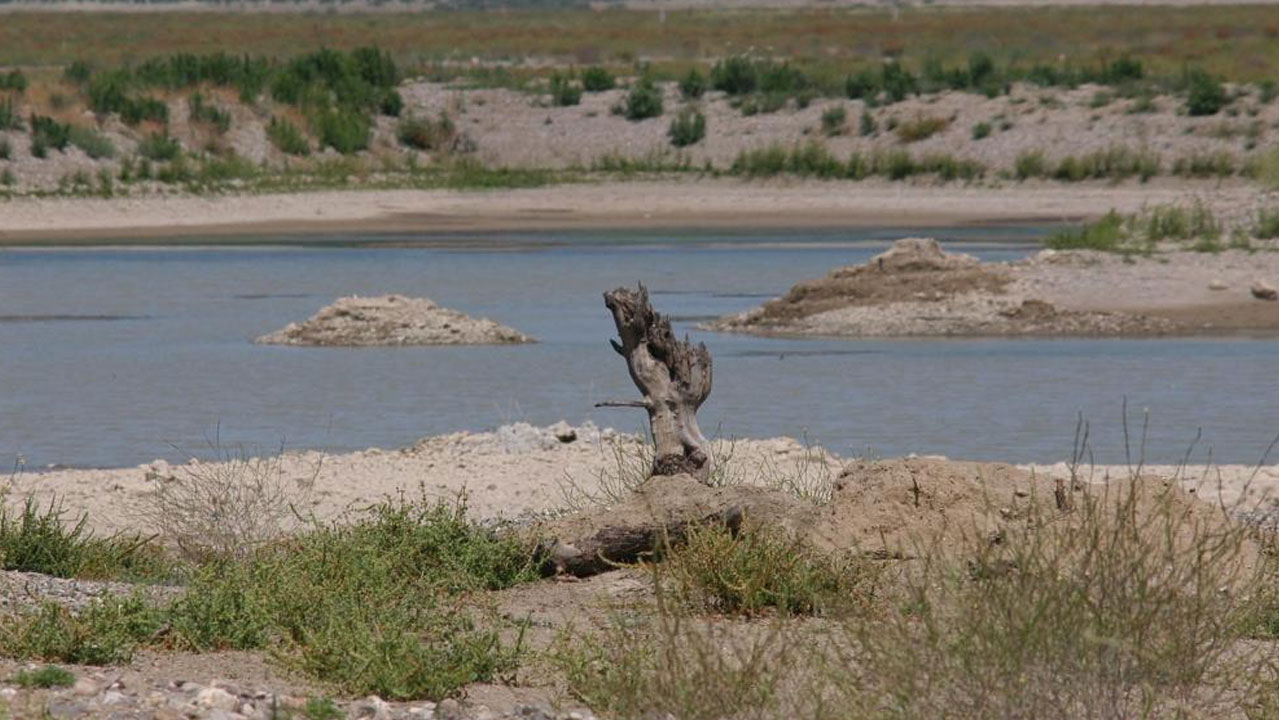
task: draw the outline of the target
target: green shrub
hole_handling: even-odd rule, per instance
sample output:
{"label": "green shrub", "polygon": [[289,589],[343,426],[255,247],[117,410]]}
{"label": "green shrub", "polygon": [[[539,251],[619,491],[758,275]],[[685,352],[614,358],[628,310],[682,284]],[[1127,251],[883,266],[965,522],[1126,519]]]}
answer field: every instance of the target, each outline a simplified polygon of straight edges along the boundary
{"label": "green shrub", "polygon": [[822,114],[821,119],[821,123],[823,134],[830,136],[842,135],[844,133],[847,121],[847,112],[843,105],[836,105],[826,109]]}
{"label": "green shrub", "polygon": [[705,76],[695,68],[691,68],[688,72],[680,81],[680,89],[682,97],[686,100],[692,100],[701,98],[707,89],[707,80]]}
{"label": "green shrub", "polygon": [[134,126],[146,121],[164,123],[168,122],[168,106],[161,100],[150,97],[144,97],[129,100],[122,108],[120,112],[121,119],[127,124]]}
{"label": "green shrub", "polygon": [[908,70],[898,62],[887,62],[881,68],[881,75],[879,84],[883,93],[889,102],[900,102],[910,95],[918,92],[918,79]]}
{"label": "green shrub", "polygon": [[1024,151],[1015,158],[1014,165],[1014,175],[1019,180],[1025,180],[1031,178],[1047,177],[1048,173],[1048,162],[1044,152],[1037,150]]}
{"label": "green shrub", "polygon": [[64,69],[63,76],[64,82],[82,87],[88,83],[92,75],[92,68],[86,61],[80,60],[74,60]]}
{"label": "green shrub", "polygon": [[549,87],[552,98],[553,104],[561,107],[579,105],[582,94],[582,87],[576,84],[569,75],[556,72],[551,75]]}
{"label": "green shrub", "polygon": [[643,78],[636,83],[627,94],[623,108],[623,115],[632,122],[659,116],[663,113],[663,100],[661,91],[647,78]]}
{"label": "green shrub", "polygon": [[0,624],[0,654],[15,658],[88,665],[126,664],[131,661],[136,649],[154,636],[164,626],[163,612],[151,607],[141,598],[120,599],[109,595],[94,600],[78,615],[53,602],[46,602],[34,611],[25,611],[10,617]]}
{"label": "green shrub", "polygon": [[215,105],[207,103],[202,93],[194,93],[189,100],[189,112],[191,120],[208,124],[219,133],[224,133],[229,130],[231,123],[231,116],[229,112]]}
{"label": "green shrub", "polygon": [[391,117],[399,117],[403,110],[404,102],[402,97],[396,90],[383,90],[378,101],[378,111],[383,115]]}
{"label": "green shrub", "polygon": [[75,674],[63,668],[51,664],[37,669],[19,671],[14,678],[14,683],[23,688],[41,688],[46,689],[64,687],[69,687],[75,683]]}
{"label": "green shrub", "polygon": [[167,134],[152,132],[145,137],[137,146],[137,154],[148,160],[157,161],[173,161],[181,155],[182,149],[178,141]]}
{"label": "green shrub", "polygon": [[859,121],[859,135],[865,137],[873,135],[878,132],[878,124],[874,118],[869,112],[864,110],[861,115]]}
{"label": "green shrub", "polygon": [[1187,75],[1187,98],[1186,109],[1188,114],[1192,116],[1204,116],[1217,114],[1228,102],[1225,90],[1220,81],[1202,71],[1194,70]]}
{"label": "green shrub", "polygon": [[608,70],[601,66],[596,65],[588,68],[582,73],[582,86],[585,91],[594,93],[611,90],[615,87],[616,79]]}
{"label": "green shrub", "polygon": [[273,116],[268,124],[267,133],[268,138],[277,149],[289,155],[304,156],[310,154],[310,146],[306,138],[296,126],[286,119]]}
{"label": "green shrub", "polygon": [[17,111],[15,99],[11,97],[0,98],[0,131],[9,130],[23,130],[23,125],[22,121]]}
{"label": "green shrub", "polygon": [[0,174],[0,184],[7,187],[16,185],[16,177],[11,168],[5,168]]}
{"label": "green shrub", "polygon": [[316,526],[279,548],[262,550],[244,563],[207,569],[171,610],[171,628],[178,646],[199,649],[260,647],[275,637],[285,642],[281,652],[288,663],[353,695],[377,694],[388,699],[439,699],[472,682],[486,682],[509,667],[520,647],[503,642],[496,631],[478,626],[475,609],[464,602],[465,593],[503,588],[536,578],[530,552],[516,541],[502,539],[465,521],[465,508],[400,502],[382,504],[355,524]]}
{"label": "green shrub", "polygon": [[1279,238],[1279,210],[1272,208],[1267,209],[1263,209],[1258,212],[1257,219],[1252,231],[1253,236],[1260,239],[1270,239]]}
{"label": "green shrub", "polygon": [[13,150],[12,145],[9,139],[5,137],[0,137],[0,160],[12,160]]}
{"label": "green shrub", "polygon": [[950,122],[947,118],[931,117],[917,117],[901,124],[896,129],[896,133],[901,141],[905,143],[911,143],[923,140],[949,127]]}
{"label": "green shrub", "polygon": [[756,65],[749,56],[737,55],[716,62],[712,68],[710,75],[710,85],[713,89],[722,91],[731,96],[748,94],[754,92],[757,88],[759,83],[758,72]]}
{"label": "green shrub", "polygon": [[22,93],[28,88],[28,80],[21,70],[14,69],[4,74],[0,74],[0,91],[5,90]]}
{"label": "green shrub", "polygon": [[50,117],[32,114],[29,123],[32,142],[32,156],[39,158],[46,158],[48,149],[64,150],[70,140],[70,125],[58,122]]}
{"label": "green shrub", "polygon": [[869,70],[862,70],[847,77],[845,83],[845,94],[851,99],[863,99],[869,102],[874,101],[881,88],[878,79]]}
{"label": "green shrub", "polygon": [[1049,236],[1045,241],[1046,247],[1057,250],[1071,250],[1080,249],[1113,252],[1119,250],[1124,239],[1123,218],[1112,210],[1099,221],[1085,225],[1081,228],[1073,230],[1060,230]]}
{"label": "green shrub", "polygon": [[153,547],[145,540],[136,536],[117,535],[104,538],[96,538],[86,530],[87,517],[83,516],[73,523],[68,521],[65,511],[56,499],[43,509],[30,497],[18,512],[6,507],[0,510],[0,567],[6,570],[33,572],[67,578],[112,579],[151,579],[167,576],[170,570]]}
{"label": "green shrub", "polygon": [[1261,104],[1270,104],[1279,94],[1279,83],[1272,79],[1267,79],[1260,83],[1258,90],[1258,99]]}
{"label": "green shrub", "polygon": [[400,120],[397,130],[397,137],[402,144],[421,150],[446,150],[451,148],[457,137],[457,128],[447,113],[442,113],[437,121],[410,115]]}
{"label": "green shrub", "polygon": [[973,126],[971,133],[971,138],[975,141],[984,139],[990,135],[992,131],[992,125],[988,122],[979,122]]}
{"label": "green shrub", "polygon": [[71,126],[69,133],[69,142],[84,151],[90,158],[97,159],[112,158],[115,153],[115,148],[112,142],[104,135],[91,129],[78,126]]}
{"label": "green shrub", "polygon": [[668,130],[668,136],[673,146],[682,148],[699,142],[705,137],[706,129],[706,118],[701,112],[691,108],[684,108],[672,120]]}
{"label": "green shrub", "polygon": [[349,154],[364,150],[368,147],[371,123],[367,116],[357,111],[345,109],[339,109],[320,112],[315,120],[321,145],[330,147],[342,154]]}

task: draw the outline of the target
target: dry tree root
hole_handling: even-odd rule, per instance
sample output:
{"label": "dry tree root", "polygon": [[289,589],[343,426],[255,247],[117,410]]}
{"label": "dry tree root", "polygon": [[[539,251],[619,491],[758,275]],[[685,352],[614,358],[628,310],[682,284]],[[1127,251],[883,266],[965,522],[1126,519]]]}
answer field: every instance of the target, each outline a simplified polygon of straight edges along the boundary
{"label": "dry tree root", "polygon": [[630,375],[643,396],[643,400],[600,404],[604,406],[642,406],[648,413],[655,450],[652,474],[663,476],[687,474],[704,483],[709,482],[713,468],[713,456],[710,444],[697,425],[696,412],[709,395],[712,387],[712,365],[710,353],[702,343],[695,347],[686,339],[680,341],[674,337],[669,320],[652,309],[646,288],[641,283],[637,291],[621,288],[603,294],[606,306],[613,314],[620,341],[611,340],[612,347],[626,359]]}

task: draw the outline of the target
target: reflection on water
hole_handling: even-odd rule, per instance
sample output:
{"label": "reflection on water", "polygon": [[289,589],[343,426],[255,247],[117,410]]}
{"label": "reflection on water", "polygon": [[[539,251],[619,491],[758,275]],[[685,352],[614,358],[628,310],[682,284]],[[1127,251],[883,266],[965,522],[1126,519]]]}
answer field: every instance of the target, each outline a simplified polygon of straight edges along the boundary
{"label": "reflection on water", "polygon": [[[1279,389],[1273,381],[1274,340],[795,340],[712,334],[692,328],[698,321],[751,307],[835,266],[864,261],[896,236],[927,234],[965,243],[964,249],[994,260],[1021,256],[1041,228],[953,229],[944,231],[903,229],[791,234],[583,233],[517,236],[494,253],[494,239],[468,235],[461,245],[439,238],[396,238],[400,248],[377,247],[380,238],[322,237],[300,246],[5,251],[0,260],[0,468],[22,453],[31,464],[126,465],[199,451],[216,427],[227,444],[345,449],[402,446],[423,435],[523,421],[590,420],[628,430],[643,428],[642,412],[593,409],[595,401],[631,397],[636,390],[607,342],[614,329],[600,297],[604,290],[642,280],[651,288],[658,309],[676,319],[677,330],[708,344],[715,358],[715,389],[701,414],[703,427],[724,436],[802,435],[845,453],[934,453],[977,459],[1054,460],[1068,456],[1078,413],[1088,416],[1098,460],[1122,460],[1121,401],[1151,413],[1148,460],[1178,462],[1201,425],[1205,436],[1197,451],[1222,462],[1254,462],[1279,428]],[[429,297],[442,304],[508,324],[542,340],[532,346],[334,349],[255,346],[251,338],[307,317],[338,295],[392,293]]]}

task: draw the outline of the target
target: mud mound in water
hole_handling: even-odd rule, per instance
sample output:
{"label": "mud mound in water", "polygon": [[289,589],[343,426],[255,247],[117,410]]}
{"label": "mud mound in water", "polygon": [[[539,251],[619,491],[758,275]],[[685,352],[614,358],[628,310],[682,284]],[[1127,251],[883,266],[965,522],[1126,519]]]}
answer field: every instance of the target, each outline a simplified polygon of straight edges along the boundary
{"label": "mud mound in water", "polygon": [[534,338],[485,318],[473,318],[461,312],[442,307],[427,298],[411,298],[399,295],[386,295],[375,297],[342,297],[302,323],[291,323],[283,329],[257,338],[256,343],[307,346],[399,346],[422,345],[517,344],[535,342]]}

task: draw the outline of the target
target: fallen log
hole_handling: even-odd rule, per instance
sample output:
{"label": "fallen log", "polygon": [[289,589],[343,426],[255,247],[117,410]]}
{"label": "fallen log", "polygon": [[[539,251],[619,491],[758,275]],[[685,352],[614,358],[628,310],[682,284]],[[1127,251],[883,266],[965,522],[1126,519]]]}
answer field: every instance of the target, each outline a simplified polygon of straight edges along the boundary
{"label": "fallen log", "polygon": [[545,540],[540,551],[542,573],[546,575],[563,574],[584,577],[612,570],[618,566],[656,558],[665,550],[682,544],[689,533],[697,528],[718,525],[736,532],[765,525],[798,536],[815,522],[818,510],[814,506],[783,492],[744,486],[710,488],[687,473],[673,476],[655,476],[646,481],[631,497],[620,503],[583,512],[540,528]]}

